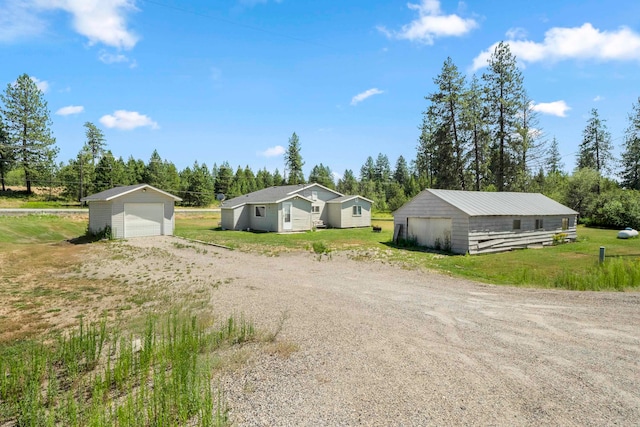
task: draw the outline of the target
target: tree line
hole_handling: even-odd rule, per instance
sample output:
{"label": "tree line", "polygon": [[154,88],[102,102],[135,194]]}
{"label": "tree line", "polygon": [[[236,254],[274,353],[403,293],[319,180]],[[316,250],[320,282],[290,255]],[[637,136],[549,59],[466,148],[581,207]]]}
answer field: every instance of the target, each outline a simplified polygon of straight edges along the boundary
{"label": "tree line", "polygon": [[[640,227],[640,98],[632,106],[624,136],[621,159],[614,159],[610,131],[596,109],[592,110],[583,131],[573,172],[566,174],[556,139],[547,140],[539,126],[537,114],[525,89],[523,76],[507,44],[500,43],[489,58],[486,70],[481,76],[466,77],[448,57],[444,62],[440,74],[434,77],[435,91],[425,96],[426,106],[419,129],[414,160],[399,156],[393,164],[383,152],[366,158],[359,171],[347,170],[337,179],[330,167],[321,163],[313,165],[308,176],[304,175],[300,140],[295,131],[288,140],[283,171],[253,170],[248,166],[234,168],[226,161],[208,166],[197,161],[191,166],[181,170],[154,150],[147,162],[140,159],[117,157],[108,149],[103,132],[92,122],[84,123],[86,140],[76,157],[66,162],[55,163],[58,150],[50,130],[51,121],[44,95],[27,74],[21,75],[0,94],[0,178],[3,192],[7,183],[20,179],[31,193],[32,185],[62,188],[64,197],[77,199],[119,185],[146,183],[180,196],[186,206],[208,206],[219,196],[230,198],[271,186],[316,182],[345,194],[359,194],[372,200],[378,210],[395,210],[424,188],[436,188],[481,191],[512,191],[541,192],[578,211],[582,219],[600,225]],[[612,177],[615,172],[620,179],[616,181]]]}

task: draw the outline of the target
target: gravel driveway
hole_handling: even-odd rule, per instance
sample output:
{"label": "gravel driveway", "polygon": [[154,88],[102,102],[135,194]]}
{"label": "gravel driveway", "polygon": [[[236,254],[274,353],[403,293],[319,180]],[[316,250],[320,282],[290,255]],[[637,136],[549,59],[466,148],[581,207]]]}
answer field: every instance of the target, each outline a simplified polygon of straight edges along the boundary
{"label": "gravel driveway", "polygon": [[[640,421],[640,294],[522,289],[482,284],[427,271],[409,270],[376,261],[356,261],[341,253],[319,262],[314,254],[285,254],[273,257],[207,247],[207,253],[176,247],[176,238],[164,237],[149,239],[132,239],[124,244],[144,250],[152,247],[171,254],[172,265],[183,265],[191,271],[190,280],[215,280],[222,284],[210,294],[217,311],[243,313],[260,327],[273,328],[285,312],[288,317],[278,338],[297,344],[298,350],[287,357],[263,353],[221,380],[235,425],[291,426],[381,425],[638,425]],[[166,277],[166,270],[150,268]],[[149,266],[149,257],[138,259]]]}

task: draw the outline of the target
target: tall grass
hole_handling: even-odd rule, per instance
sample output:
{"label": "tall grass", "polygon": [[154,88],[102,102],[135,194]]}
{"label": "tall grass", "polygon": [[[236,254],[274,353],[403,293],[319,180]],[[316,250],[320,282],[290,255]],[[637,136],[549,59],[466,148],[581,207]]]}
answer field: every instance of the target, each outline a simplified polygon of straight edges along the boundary
{"label": "tall grass", "polygon": [[623,291],[627,289],[640,287],[640,259],[626,260],[622,257],[608,258],[604,263],[593,266],[583,272],[579,272],[564,270],[557,276],[554,282],[555,287],[573,290],[612,290]]}
{"label": "tall grass", "polygon": [[212,388],[211,354],[222,347],[243,343],[256,337],[253,324],[234,315],[215,328],[194,318],[171,314],[162,322],[150,317],[141,336],[123,336],[117,331],[108,331],[105,322],[86,326],[81,322],[78,328],[69,335],[60,337],[52,343],[36,342],[25,343],[0,355],[0,424],[27,426],[61,425],[70,426],[145,426],[152,425],[173,426],[189,424],[203,426],[220,426],[228,424],[228,412],[221,392]]}

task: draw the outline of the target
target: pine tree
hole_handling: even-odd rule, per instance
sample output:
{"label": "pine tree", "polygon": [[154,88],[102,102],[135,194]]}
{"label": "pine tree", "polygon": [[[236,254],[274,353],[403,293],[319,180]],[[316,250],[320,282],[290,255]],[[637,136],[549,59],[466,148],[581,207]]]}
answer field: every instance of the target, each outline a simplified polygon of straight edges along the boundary
{"label": "pine tree", "polygon": [[404,157],[401,154],[396,161],[395,169],[393,173],[393,180],[400,185],[404,187],[407,183],[409,179],[410,175],[407,163]]}
{"label": "pine tree", "polygon": [[547,156],[545,161],[547,168],[547,174],[552,174],[561,172],[563,170],[564,166],[559,150],[559,146],[556,138],[554,137],[551,143],[547,152]]}
{"label": "pine tree", "polygon": [[85,122],[84,126],[86,130],[85,132],[86,138],[85,146],[87,146],[87,150],[91,153],[92,163],[95,165],[96,160],[103,152],[106,145],[105,138],[103,132],[91,122]]}
{"label": "pine tree", "polygon": [[360,182],[371,181],[375,181],[375,164],[373,158],[369,155],[366,160],[364,165],[360,168]]}
{"label": "pine tree", "polygon": [[467,153],[467,143],[464,138],[462,120],[463,114],[465,87],[465,76],[459,72],[457,67],[449,56],[444,63],[440,74],[433,80],[437,88],[437,91],[425,97],[430,103],[429,107],[426,113],[432,116],[430,120],[434,122],[435,126],[434,138],[435,154],[437,161],[437,168],[433,169],[436,186],[440,188],[459,189],[466,189],[465,176]]}
{"label": "pine tree", "polygon": [[491,171],[493,176],[493,183],[498,191],[504,191],[510,189],[510,184],[515,180],[518,161],[518,139],[512,136],[517,135],[519,114],[522,110],[523,94],[523,76],[517,67],[516,58],[511,52],[508,44],[500,42],[496,47],[489,60],[488,69],[482,76],[485,83],[485,100],[488,110],[487,120],[493,142]]}
{"label": "pine tree", "polygon": [[338,182],[337,187],[337,191],[343,194],[348,195],[354,195],[358,193],[358,182],[352,170],[346,169],[343,176]]}
{"label": "pine tree", "polygon": [[233,176],[233,172],[228,162],[223,162],[218,169],[218,173],[215,180],[214,190],[217,195],[222,195],[226,198],[230,198],[229,196],[229,192],[231,185]]}
{"label": "pine tree", "polygon": [[640,96],[637,102],[632,105],[632,112],[628,117],[629,124],[625,132],[624,143],[624,150],[622,154],[621,164],[622,168],[621,176],[622,180],[621,184],[624,188],[640,190]]}
{"label": "pine tree", "polygon": [[583,132],[583,139],[579,147],[578,162],[578,169],[589,168],[594,169],[600,173],[609,172],[611,168],[611,162],[613,162],[611,136],[606,125],[606,121],[600,118],[597,109],[591,109],[591,115]]}
{"label": "pine tree", "polygon": [[331,189],[335,189],[335,184],[331,170],[328,166],[324,166],[321,162],[320,164],[313,167],[310,173],[308,183],[317,183]]}
{"label": "pine tree", "polygon": [[288,142],[288,147],[284,154],[285,165],[288,172],[287,184],[304,184],[304,177],[302,168],[304,164],[300,151],[301,149],[299,139],[294,131]]}
{"label": "pine tree", "polygon": [[111,151],[107,150],[103,154],[95,167],[93,187],[96,192],[100,192],[109,189],[122,182],[122,176],[117,176],[122,173],[118,166],[119,166],[112,154]]}
{"label": "pine tree", "polygon": [[464,129],[467,134],[470,141],[470,169],[474,184],[474,190],[479,191],[483,189],[489,178],[489,165],[490,161],[489,146],[489,135],[485,121],[486,113],[482,96],[482,89],[478,80],[477,76],[474,75],[466,92],[464,97],[463,120]]}
{"label": "pine tree", "polygon": [[4,117],[5,130],[9,142],[8,147],[13,150],[13,154],[7,157],[15,158],[24,171],[25,181],[28,193],[31,193],[32,181],[39,173],[45,172],[57,154],[58,150],[55,146],[55,139],[51,134],[50,128],[51,124],[48,107],[43,94],[36,84],[27,74],[23,74],[13,83],[8,84],[4,94],[0,94],[0,99],[4,105],[1,112]]}
{"label": "pine tree", "polygon": [[11,169],[15,160],[15,153],[11,148],[9,139],[4,127],[2,117],[0,114],[0,179],[2,191],[6,191],[5,180],[7,174]]}
{"label": "pine tree", "polygon": [[533,102],[528,96],[524,88],[522,91],[522,99],[520,105],[520,113],[517,121],[516,128],[517,138],[514,138],[513,149],[517,159],[514,172],[515,176],[510,186],[512,190],[523,191],[527,190],[532,178],[532,165],[539,165],[543,159],[544,153],[544,144],[540,137],[541,132],[538,119],[538,114],[533,108]]}

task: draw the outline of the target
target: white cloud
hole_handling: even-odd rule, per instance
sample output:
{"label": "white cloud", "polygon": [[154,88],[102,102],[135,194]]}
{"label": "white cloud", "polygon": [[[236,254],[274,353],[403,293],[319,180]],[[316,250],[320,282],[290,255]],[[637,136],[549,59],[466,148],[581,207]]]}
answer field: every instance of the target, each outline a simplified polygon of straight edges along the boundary
{"label": "white cloud", "polygon": [[118,110],[111,115],[104,115],[98,121],[108,128],[114,128],[122,130],[131,130],[140,127],[149,127],[153,129],[157,129],[159,125],[147,116],[134,111]]}
{"label": "white cloud", "polygon": [[35,83],[38,89],[44,93],[46,93],[49,89],[49,84],[47,81],[41,80],[36,77],[30,76],[31,80]]}
{"label": "white cloud", "polygon": [[258,155],[265,157],[276,157],[281,155],[285,153],[285,149],[283,146],[277,145],[278,146],[271,147],[262,152],[258,152]]}
{"label": "white cloud", "polygon": [[104,63],[108,64],[117,63],[129,62],[129,58],[126,56],[122,54],[113,54],[103,51],[101,51],[99,55],[99,60]]}
{"label": "white cloud", "polygon": [[511,40],[524,39],[527,35],[527,34],[526,30],[520,27],[517,27],[507,30],[506,35],[509,40]]}
{"label": "white cloud", "polygon": [[532,105],[532,110],[544,114],[553,115],[559,117],[566,117],[566,112],[571,109],[564,100],[559,100],[561,101],[557,101],[546,103],[540,103]]}
{"label": "white cloud", "polygon": [[441,12],[439,0],[421,0],[420,4],[408,3],[407,7],[418,12],[418,17],[409,23],[402,26],[399,31],[392,31],[387,29],[383,26],[379,26],[377,29],[390,38],[404,39],[432,45],[435,38],[444,37],[461,36],[466,34],[477,27],[478,23],[472,19],[465,19],[455,14],[446,15]]}
{"label": "white cloud", "polygon": [[73,26],[76,31],[89,39],[91,45],[99,43],[118,48],[129,49],[133,48],[139,39],[132,31],[127,28],[127,14],[138,9],[136,9],[134,0],[28,0],[33,2],[35,7],[40,10],[55,9],[61,9],[73,15]]}
{"label": "white cloud", "polygon": [[12,42],[20,38],[34,36],[41,34],[46,28],[46,24],[33,10],[33,5],[28,1],[0,0],[0,42]]}
{"label": "white cloud", "polygon": [[84,107],[82,106],[75,106],[71,105],[69,106],[63,107],[57,110],[55,114],[63,116],[78,114],[84,111]]}
{"label": "white cloud", "polygon": [[593,98],[594,103],[595,102],[598,102],[604,100],[604,97],[603,97],[599,95],[597,95],[597,96]]}
{"label": "white cloud", "polygon": [[[633,60],[640,61],[640,35],[627,27],[621,27],[615,31],[602,31],[593,27],[590,23],[586,23],[579,27],[567,28],[555,27],[547,31],[543,41],[539,43],[527,40],[507,40],[511,51],[521,63],[548,62],[556,62],[570,59],[603,61],[620,60]],[[486,66],[491,54],[495,49],[497,42],[488,49],[480,53],[473,61],[472,70],[477,70]]]}
{"label": "white cloud", "polygon": [[375,95],[384,93],[385,92],[376,88],[372,88],[360,93],[353,97],[351,101],[351,105],[356,105],[360,102],[370,97]]}
{"label": "white cloud", "polygon": [[331,174],[333,179],[336,182],[342,179],[343,177],[343,175],[337,172],[333,171],[332,172]]}

